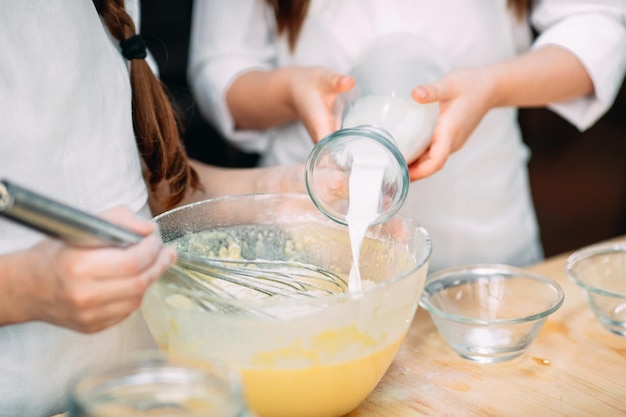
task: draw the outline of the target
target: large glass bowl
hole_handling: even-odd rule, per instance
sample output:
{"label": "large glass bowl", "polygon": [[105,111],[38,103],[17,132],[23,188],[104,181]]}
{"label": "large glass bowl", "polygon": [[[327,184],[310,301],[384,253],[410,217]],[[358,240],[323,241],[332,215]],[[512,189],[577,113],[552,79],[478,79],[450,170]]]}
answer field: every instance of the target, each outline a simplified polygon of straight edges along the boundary
{"label": "large glass bowl", "polygon": [[[205,293],[193,293],[165,279],[158,281],[147,291],[142,307],[147,323],[159,346],[164,352],[196,358],[201,357],[228,363],[241,371],[247,403],[261,417],[338,417],[346,414],[355,408],[369,395],[388,368],[404,338],[418,306],[431,254],[431,241],[426,231],[411,220],[397,216],[383,224],[370,227],[362,248],[359,266],[364,283],[364,291],[301,299],[253,297],[245,290],[239,299],[228,300]],[[217,256],[234,255],[250,259],[256,258],[294,260],[311,263],[347,277],[352,259],[347,228],[330,220],[320,213],[306,195],[245,195],[204,201],[167,212],[155,218],[165,242],[173,242],[185,235],[210,230],[222,236],[205,245],[214,247],[206,253]],[[206,311],[201,303],[219,303],[230,306],[219,311]]]}

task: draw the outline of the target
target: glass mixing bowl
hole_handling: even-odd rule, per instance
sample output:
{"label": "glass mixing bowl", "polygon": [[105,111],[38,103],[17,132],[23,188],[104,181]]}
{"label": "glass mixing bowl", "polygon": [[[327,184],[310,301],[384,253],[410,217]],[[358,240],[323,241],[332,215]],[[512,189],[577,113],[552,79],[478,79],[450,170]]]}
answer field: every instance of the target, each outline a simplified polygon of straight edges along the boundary
{"label": "glass mixing bowl", "polygon": [[[246,399],[251,409],[261,417],[335,417],[344,415],[354,409],[370,394],[390,365],[405,336],[419,303],[432,249],[428,233],[410,219],[397,216],[382,224],[370,227],[362,248],[359,266],[364,282],[364,291],[298,299],[255,296],[244,290],[233,300],[205,293],[194,293],[163,278],[149,288],[144,298],[142,309],[148,325],[161,349],[172,354],[218,360],[230,364],[241,372]],[[348,230],[321,214],[305,194],[236,196],[199,202],[164,213],[156,218],[164,241],[173,242],[209,230],[210,239],[203,241],[206,256],[297,260],[321,267],[347,277],[352,261]],[[218,311],[207,311],[202,303],[226,305]]]}

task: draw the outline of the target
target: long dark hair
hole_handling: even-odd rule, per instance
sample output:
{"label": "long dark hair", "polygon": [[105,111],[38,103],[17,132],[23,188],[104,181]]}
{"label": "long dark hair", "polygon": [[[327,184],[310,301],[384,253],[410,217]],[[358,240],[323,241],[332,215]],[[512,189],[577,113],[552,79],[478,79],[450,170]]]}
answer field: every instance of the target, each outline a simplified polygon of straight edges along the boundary
{"label": "long dark hair", "polygon": [[[188,163],[186,152],[181,137],[179,118],[165,87],[152,71],[144,59],[132,59],[130,67],[130,76],[132,91],[133,122],[136,141],[141,156],[146,166],[145,178],[150,192],[152,203],[165,210],[172,208],[181,201],[189,190],[200,188],[198,176]],[[119,42],[128,39],[136,34],[135,24],[125,9],[124,0],[92,0],[95,6],[110,32]],[[164,183],[168,192],[161,196],[158,191]]]}
{"label": "long dark hair", "polygon": [[[288,37],[289,46],[292,51],[295,47],[299,34],[301,28],[309,8],[310,0],[266,0],[268,4],[273,7],[279,34],[286,33]],[[519,20],[523,20],[533,0],[507,0],[507,5]]]}
{"label": "long dark hair", "polygon": [[273,8],[277,24],[277,29],[279,34],[286,33],[288,38],[290,48],[292,51],[295,47],[299,33],[309,8],[310,0],[266,0]]}

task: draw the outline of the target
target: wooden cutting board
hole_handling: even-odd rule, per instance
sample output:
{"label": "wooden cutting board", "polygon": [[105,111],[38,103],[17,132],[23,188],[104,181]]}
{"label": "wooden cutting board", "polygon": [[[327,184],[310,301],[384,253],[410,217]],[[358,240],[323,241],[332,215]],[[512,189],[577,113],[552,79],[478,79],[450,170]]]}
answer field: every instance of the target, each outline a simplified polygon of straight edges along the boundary
{"label": "wooden cutting board", "polygon": [[[418,310],[406,339],[394,362],[376,389],[358,409],[351,413],[349,417],[479,416],[536,417],[556,416],[595,417],[626,416],[626,338],[615,335],[604,329],[592,313],[582,291],[567,278],[564,267],[567,253],[528,268],[532,271],[556,279],[564,289],[565,299],[562,307],[549,318],[533,343],[524,355],[512,361],[499,364],[477,364],[457,356],[441,338],[427,312]],[[616,240],[626,241],[625,237]]]}

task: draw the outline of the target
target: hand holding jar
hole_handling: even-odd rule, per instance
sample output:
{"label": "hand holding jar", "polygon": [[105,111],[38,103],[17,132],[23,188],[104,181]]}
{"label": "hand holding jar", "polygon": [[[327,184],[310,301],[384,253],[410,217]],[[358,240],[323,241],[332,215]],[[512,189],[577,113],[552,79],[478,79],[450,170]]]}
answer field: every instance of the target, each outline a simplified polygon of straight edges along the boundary
{"label": "hand holding jar", "polygon": [[344,174],[346,184],[342,187],[333,184],[333,189],[349,189],[351,174],[358,167],[360,175],[378,167],[382,170],[380,193],[377,198],[377,216],[372,223],[380,223],[394,215],[401,207],[408,191],[409,175],[407,164],[417,160],[428,147],[439,116],[439,103],[435,101],[424,104],[419,103],[411,97],[413,88],[439,80],[449,68],[434,46],[417,36],[404,33],[395,33],[378,38],[360,57],[350,74],[356,84],[354,88],[342,96],[339,102],[342,121],[342,128],[332,133],[316,144],[308,158],[306,174],[307,189],[318,208],[332,219],[344,224],[349,205],[350,192],[329,198],[328,185],[320,174],[329,170]]}

